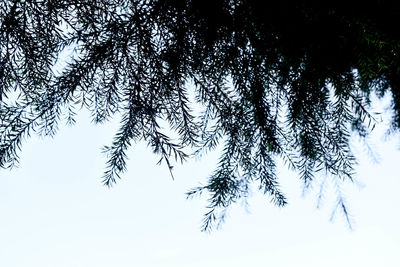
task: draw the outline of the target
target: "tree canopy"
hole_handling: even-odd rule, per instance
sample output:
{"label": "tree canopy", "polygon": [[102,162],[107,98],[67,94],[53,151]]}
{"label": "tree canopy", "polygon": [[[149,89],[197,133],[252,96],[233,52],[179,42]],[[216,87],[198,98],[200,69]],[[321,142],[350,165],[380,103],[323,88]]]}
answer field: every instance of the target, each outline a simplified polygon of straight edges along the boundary
{"label": "tree canopy", "polygon": [[[203,229],[210,229],[226,208],[248,194],[250,186],[256,185],[279,207],[287,203],[276,173],[276,160],[283,159],[288,167],[296,171],[306,187],[312,184],[315,175],[330,175],[339,181],[352,180],[355,158],[349,146],[350,133],[355,132],[365,138],[372,129],[376,118],[368,112],[371,94],[382,96],[387,92],[392,94],[393,128],[398,129],[400,125],[400,37],[397,27],[400,10],[395,1],[360,1],[323,3],[316,1],[193,0],[92,0],[7,0],[0,3],[0,168],[10,168],[16,164],[22,141],[32,133],[48,136],[54,135],[60,122],[73,123],[76,112],[83,107],[90,109],[94,123],[103,123],[117,114],[123,119],[111,145],[105,147],[108,159],[103,179],[104,185],[111,186],[126,169],[126,152],[132,143],[144,140],[171,170],[174,161],[183,161],[192,154],[201,155],[219,146],[223,148],[219,163],[205,185],[195,188],[189,195],[208,192],[209,201]],[[347,212],[343,200],[338,197],[338,207]]]}

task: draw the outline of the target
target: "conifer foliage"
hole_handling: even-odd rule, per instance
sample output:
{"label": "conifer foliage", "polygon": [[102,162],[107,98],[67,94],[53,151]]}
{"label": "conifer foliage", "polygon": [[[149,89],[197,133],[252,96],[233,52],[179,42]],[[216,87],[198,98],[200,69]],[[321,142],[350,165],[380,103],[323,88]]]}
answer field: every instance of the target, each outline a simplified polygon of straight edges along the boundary
{"label": "conifer foliage", "polygon": [[[105,185],[112,186],[126,169],[126,151],[134,142],[145,141],[171,170],[174,161],[184,161],[191,153],[200,155],[219,146],[223,148],[218,166],[208,179],[208,183],[189,192],[190,196],[206,191],[209,197],[209,210],[204,221],[204,229],[210,229],[231,204],[246,196],[254,184],[278,206],[287,204],[276,174],[276,160],[281,158],[296,172],[307,187],[312,183],[315,175],[330,175],[338,181],[351,180],[355,159],[348,144],[352,130],[364,138],[372,128],[375,118],[368,111],[371,93],[382,95],[389,91],[393,96],[393,128],[400,127],[400,44],[397,26],[400,9],[391,2],[379,1],[349,5],[333,4],[324,7],[317,1],[277,1],[269,2],[250,0],[45,0],[6,0],[0,2],[0,167],[9,168],[17,164],[22,141],[33,133],[48,136],[56,134],[58,124],[63,121],[73,124],[76,112],[82,107],[90,109],[94,123],[103,123],[118,113],[123,119],[112,143],[104,148],[109,157],[103,179]],[[343,199],[338,196],[338,206],[347,214]],[[194,112],[194,106],[201,106],[201,112]],[[171,129],[160,127],[167,124]]]}

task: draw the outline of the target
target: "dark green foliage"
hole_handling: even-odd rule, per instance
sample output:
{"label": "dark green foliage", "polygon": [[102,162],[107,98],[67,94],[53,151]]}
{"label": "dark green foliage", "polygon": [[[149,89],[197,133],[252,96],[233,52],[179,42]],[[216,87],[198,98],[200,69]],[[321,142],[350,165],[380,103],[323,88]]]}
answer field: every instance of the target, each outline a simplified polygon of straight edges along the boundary
{"label": "dark green foliage", "polygon": [[[373,127],[374,119],[368,111],[371,93],[382,95],[389,90],[393,94],[394,128],[400,127],[400,45],[397,27],[400,8],[391,2],[378,1],[368,4],[363,2],[343,5],[336,3],[326,6],[310,1],[281,1],[269,2],[245,0],[205,0],[123,1],[101,0],[43,0],[39,1],[7,0],[0,3],[0,166],[7,169],[17,162],[21,141],[34,132],[44,135],[54,135],[58,124],[64,118],[70,123],[74,122],[75,110],[83,106],[91,110],[94,123],[103,123],[115,114],[122,115],[121,126],[112,144],[104,149],[109,157],[103,182],[110,187],[126,168],[126,151],[132,142],[144,140],[172,170],[172,160],[184,161],[192,152],[199,154],[223,145],[223,152],[215,172],[210,175],[208,184],[191,191],[189,195],[208,191],[210,211],[206,215],[204,227],[209,229],[227,207],[248,194],[250,185],[255,184],[278,206],[286,205],[286,198],[280,190],[276,170],[276,160],[281,157],[291,169],[296,170],[306,187],[312,183],[315,175],[332,175],[338,183],[352,177],[355,160],[349,146],[349,134],[354,131],[365,137]],[[195,84],[194,101],[187,90],[189,82]],[[200,115],[192,111],[195,101],[204,109]],[[159,124],[167,122],[171,129],[163,132]],[[339,196],[338,205],[347,214],[343,199]],[[172,130],[179,138],[167,136]],[[67,62],[62,67],[59,63],[63,59]],[[14,102],[10,96],[18,96]]]}

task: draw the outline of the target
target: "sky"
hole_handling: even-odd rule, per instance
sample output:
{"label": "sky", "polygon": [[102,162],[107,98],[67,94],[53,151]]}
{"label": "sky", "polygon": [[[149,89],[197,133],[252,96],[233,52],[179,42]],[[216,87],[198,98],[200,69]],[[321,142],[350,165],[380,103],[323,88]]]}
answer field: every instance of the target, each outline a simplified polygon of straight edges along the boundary
{"label": "sky", "polygon": [[185,194],[188,190],[204,182],[215,166],[219,154],[212,153],[200,160],[191,160],[185,164],[174,168],[174,181],[170,176],[167,167],[155,165],[158,160],[144,144],[136,144],[129,151],[128,170],[113,188],[109,189],[100,183],[106,159],[101,152],[102,146],[110,143],[118,123],[114,121],[104,125],[93,125],[87,112],[81,111],[75,126],[61,126],[58,134],[53,138],[41,138],[34,135],[24,143],[19,168],[0,171],[0,266],[9,267],[120,267],[137,266],[144,267],[167,266],[181,267],[248,266],[294,266],[298,267],[335,266],[400,266],[400,216],[399,212],[400,196],[398,189],[400,185],[398,166],[400,157],[399,146],[399,134],[387,139],[384,127],[377,126],[370,141],[376,160],[354,138],[354,150],[359,161],[356,171],[357,182],[344,185],[343,190],[351,212],[352,230],[340,214],[330,221],[332,209],[334,205],[334,189],[327,189],[321,207],[317,208],[316,194],[318,187],[304,195],[298,177],[283,166],[278,169],[283,191],[288,196],[289,204],[283,208],[274,207],[265,196],[254,191],[249,199],[248,207],[241,202],[232,207],[226,220],[221,229],[208,233],[201,232],[201,223],[206,204],[205,199],[199,198],[187,200]]}

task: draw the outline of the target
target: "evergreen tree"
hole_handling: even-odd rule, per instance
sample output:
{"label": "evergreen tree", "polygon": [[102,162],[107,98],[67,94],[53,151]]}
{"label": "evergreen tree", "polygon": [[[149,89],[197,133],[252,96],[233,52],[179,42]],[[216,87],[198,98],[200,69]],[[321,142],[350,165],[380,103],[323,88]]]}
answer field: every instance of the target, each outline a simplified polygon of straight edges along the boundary
{"label": "evergreen tree", "polygon": [[[400,6],[390,1],[382,1],[322,4],[318,1],[198,0],[92,0],[5,0],[0,3],[0,167],[7,168],[16,165],[22,140],[33,133],[49,136],[56,134],[58,123],[64,119],[73,124],[76,111],[83,107],[90,109],[94,123],[102,123],[118,113],[122,116],[121,125],[111,145],[104,148],[109,157],[103,180],[105,185],[111,186],[126,168],[126,151],[132,143],[144,140],[171,170],[173,160],[183,161],[193,153],[200,155],[221,145],[223,149],[217,168],[210,176],[207,184],[190,191],[189,196],[206,190],[209,194],[209,210],[204,221],[204,229],[209,229],[227,207],[247,195],[250,185],[255,184],[278,206],[286,205],[285,195],[280,191],[276,169],[276,160],[281,158],[296,172],[306,187],[312,184],[315,175],[331,175],[339,182],[352,179],[355,160],[349,146],[349,135],[353,131],[366,138],[376,120],[368,111],[371,93],[382,96],[389,91],[393,96],[393,128],[400,127],[400,36],[397,29]],[[347,214],[343,199],[338,197],[338,206]],[[193,112],[194,104],[203,107],[200,114]],[[171,127],[165,133],[159,123],[166,123]],[[194,85],[193,99],[188,91],[190,83]],[[168,136],[172,130],[178,138]]]}

